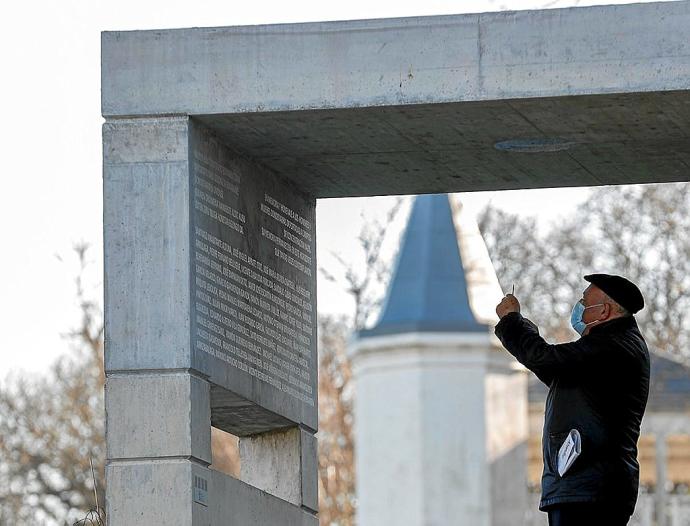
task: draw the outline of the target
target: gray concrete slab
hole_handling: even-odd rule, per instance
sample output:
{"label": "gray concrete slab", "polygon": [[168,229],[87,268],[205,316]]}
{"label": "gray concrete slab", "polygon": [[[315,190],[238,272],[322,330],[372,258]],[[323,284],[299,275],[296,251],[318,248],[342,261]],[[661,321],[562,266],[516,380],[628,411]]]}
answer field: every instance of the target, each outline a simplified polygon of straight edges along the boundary
{"label": "gray concrete slab", "polygon": [[[285,426],[285,419],[317,430],[317,408],[315,199],[268,169],[239,155],[202,124],[197,122],[192,125],[190,158],[191,198],[190,204],[191,266],[191,317],[193,368],[207,374],[211,383],[254,403],[254,408],[213,389],[212,406],[213,424],[240,437]],[[257,407],[267,410],[258,415]]]}
{"label": "gray concrete slab", "polygon": [[209,525],[208,521],[193,521],[194,508],[201,508],[201,513],[205,512],[204,506],[193,501],[193,483],[192,472],[195,466],[188,460],[174,459],[170,460],[107,463],[106,468],[108,487],[106,498],[106,512],[109,524],[120,526],[137,524],[183,526]]}
{"label": "gray concrete slab", "polygon": [[301,502],[302,506],[316,513],[318,510],[318,483],[319,479],[318,454],[318,442],[316,436],[312,433],[304,429],[300,429],[301,438],[300,441],[300,461],[301,483]]}
{"label": "gray concrete slab", "polygon": [[333,22],[103,33],[102,46],[102,111],[105,116],[153,114],[214,114],[435,103],[687,89],[690,70],[690,42],[686,37],[690,21],[690,1],[615,6]]}
{"label": "gray concrete slab", "polygon": [[108,463],[106,470],[109,483],[107,505],[108,524],[128,526],[138,524],[174,526],[318,526],[318,519],[316,514],[267,493],[244,482],[185,459],[151,460]]}
{"label": "gray concrete slab", "polygon": [[296,426],[288,429],[241,438],[239,442],[239,449],[241,470],[240,479],[250,485],[291,503],[317,513],[318,509],[318,465],[317,442],[315,435],[309,431]]}
{"label": "gray concrete slab", "polygon": [[281,112],[197,117],[218,132],[225,141],[319,197],[333,197],[574,186],[689,180],[690,174],[690,91],[670,91],[663,92],[418,105],[387,107]]}
{"label": "gray concrete slab", "polygon": [[301,485],[302,473],[300,460],[301,456],[301,445],[300,428],[295,427],[285,430],[271,432],[239,439],[240,473],[240,479],[250,485],[298,506],[301,506]]}

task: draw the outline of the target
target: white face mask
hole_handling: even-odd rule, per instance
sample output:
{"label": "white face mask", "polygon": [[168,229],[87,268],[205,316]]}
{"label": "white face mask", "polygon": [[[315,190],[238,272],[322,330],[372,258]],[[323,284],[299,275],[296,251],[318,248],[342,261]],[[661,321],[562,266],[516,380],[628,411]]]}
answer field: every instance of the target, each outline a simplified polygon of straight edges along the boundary
{"label": "white face mask", "polygon": [[605,304],[598,304],[592,305],[585,307],[582,301],[578,301],[573,307],[570,321],[573,328],[578,334],[582,335],[588,326],[600,320],[596,320],[592,322],[586,323],[581,319],[586,309],[599,306],[603,306]]}

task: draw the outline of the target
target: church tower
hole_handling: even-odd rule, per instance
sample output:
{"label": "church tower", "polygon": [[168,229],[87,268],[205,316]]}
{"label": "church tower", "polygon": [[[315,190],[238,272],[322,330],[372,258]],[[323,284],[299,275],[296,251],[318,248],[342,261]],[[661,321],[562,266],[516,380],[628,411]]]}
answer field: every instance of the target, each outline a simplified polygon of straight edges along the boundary
{"label": "church tower", "polygon": [[503,296],[475,221],[460,209],[454,216],[447,194],[417,195],[413,204],[379,320],[373,328],[359,332],[351,348],[356,392],[355,409],[355,440],[357,483],[357,526],[403,525],[408,526],[504,526],[520,524],[527,506],[527,382],[525,370],[501,348],[492,333],[497,319],[493,308]]}

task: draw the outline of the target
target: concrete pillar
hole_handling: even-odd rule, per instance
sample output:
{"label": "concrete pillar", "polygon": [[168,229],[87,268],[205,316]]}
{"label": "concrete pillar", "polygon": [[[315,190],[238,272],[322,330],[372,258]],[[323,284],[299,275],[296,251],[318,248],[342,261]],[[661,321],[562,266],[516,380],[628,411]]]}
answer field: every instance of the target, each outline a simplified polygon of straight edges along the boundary
{"label": "concrete pillar", "polygon": [[184,372],[159,373],[153,374],[145,373],[110,374],[106,383],[107,441],[107,516],[110,524],[129,524],[138,522],[168,524],[203,524],[207,510],[193,493],[194,479],[201,479],[206,486],[209,474],[206,468],[211,462],[209,385],[206,380]]}
{"label": "concrete pillar", "polygon": [[205,507],[193,499],[193,483],[195,475],[207,480],[206,467],[211,462],[209,385],[203,375],[190,371],[189,329],[189,227],[188,118],[161,118],[157,119],[126,119],[106,123],[103,128],[104,146],[105,337],[106,349],[107,516],[110,525],[131,524],[140,522],[179,525],[194,524],[193,515],[204,514]]}
{"label": "concrete pillar", "polygon": [[[316,433],[317,428],[314,217],[315,201],[254,160],[241,157],[205,126],[185,116],[112,119],[104,123],[104,203],[107,487],[106,508],[109,525],[158,524],[186,526],[283,524],[291,526],[315,526],[318,522]],[[211,425],[241,437],[242,471],[241,481],[211,470]]]}

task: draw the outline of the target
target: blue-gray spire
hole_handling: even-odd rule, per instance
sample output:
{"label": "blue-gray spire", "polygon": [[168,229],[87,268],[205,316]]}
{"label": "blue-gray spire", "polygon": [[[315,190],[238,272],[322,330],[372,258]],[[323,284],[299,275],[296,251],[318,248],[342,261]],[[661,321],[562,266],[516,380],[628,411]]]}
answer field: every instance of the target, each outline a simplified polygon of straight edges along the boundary
{"label": "blue-gray spire", "polygon": [[450,205],[447,193],[416,196],[398,254],[393,273],[379,320],[373,328],[359,332],[360,337],[411,332],[487,332],[487,327],[476,320],[469,303],[466,279]]}

